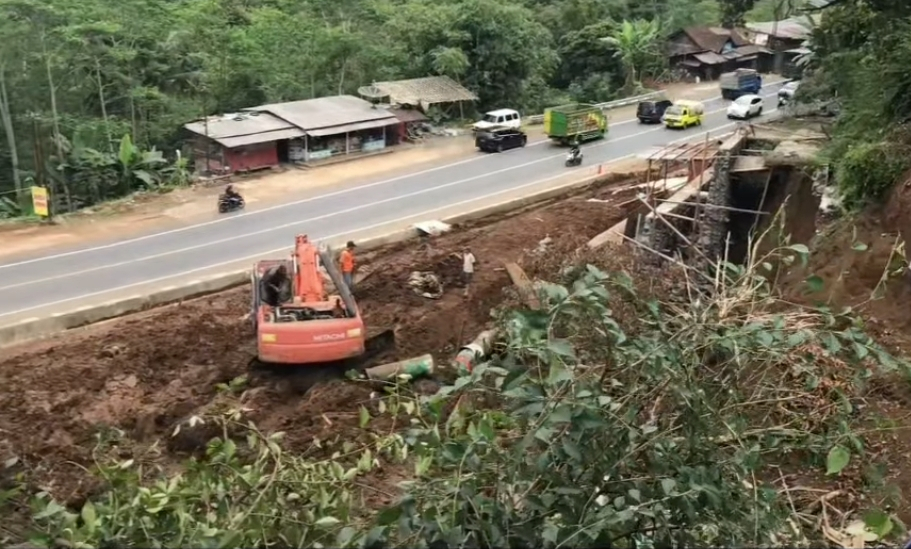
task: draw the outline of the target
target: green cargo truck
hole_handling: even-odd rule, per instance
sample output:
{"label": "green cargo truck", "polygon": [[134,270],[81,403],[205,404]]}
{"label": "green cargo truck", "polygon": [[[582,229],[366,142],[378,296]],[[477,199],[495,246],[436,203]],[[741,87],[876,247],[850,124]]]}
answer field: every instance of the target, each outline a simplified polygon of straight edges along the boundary
{"label": "green cargo truck", "polygon": [[600,108],[594,105],[577,103],[545,109],[544,118],[545,133],[550,138],[562,144],[569,144],[578,138],[579,142],[602,138],[607,134],[608,129],[607,117]]}

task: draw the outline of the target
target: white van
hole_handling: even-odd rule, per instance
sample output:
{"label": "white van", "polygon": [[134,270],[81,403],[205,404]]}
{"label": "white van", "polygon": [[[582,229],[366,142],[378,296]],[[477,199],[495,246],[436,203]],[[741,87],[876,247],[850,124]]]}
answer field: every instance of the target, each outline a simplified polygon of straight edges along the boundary
{"label": "white van", "polygon": [[521,125],[521,117],[517,111],[510,109],[499,109],[493,111],[487,112],[480,121],[476,122],[473,126],[474,131],[487,130],[494,127],[504,127],[508,128],[519,129]]}

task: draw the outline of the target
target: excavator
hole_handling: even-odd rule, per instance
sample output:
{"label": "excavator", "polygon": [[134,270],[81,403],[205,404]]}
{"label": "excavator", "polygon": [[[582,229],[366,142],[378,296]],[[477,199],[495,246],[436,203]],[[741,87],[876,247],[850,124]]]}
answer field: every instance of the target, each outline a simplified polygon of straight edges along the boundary
{"label": "excavator", "polygon": [[[305,365],[320,366],[344,364],[350,369],[356,368],[394,344],[394,331],[387,330],[371,338],[367,338],[365,324],[354,298],[344,282],[336,265],[330,248],[317,246],[305,235],[296,235],[294,250],[289,260],[265,260],[255,263],[252,275],[253,301],[253,319],[257,334],[257,358],[262,365]],[[264,277],[269,270],[284,264],[290,280],[290,288],[269,288],[269,282]],[[336,294],[330,295],[327,290],[326,276],[333,284]]]}

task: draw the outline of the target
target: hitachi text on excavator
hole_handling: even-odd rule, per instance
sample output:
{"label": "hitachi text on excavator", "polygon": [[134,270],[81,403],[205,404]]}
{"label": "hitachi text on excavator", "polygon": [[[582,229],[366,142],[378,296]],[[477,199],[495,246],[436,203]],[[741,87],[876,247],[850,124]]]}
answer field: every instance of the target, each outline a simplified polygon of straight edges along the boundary
{"label": "hitachi text on excavator", "polygon": [[[304,235],[298,235],[295,240],[295,248],[289,260],[263,260],[255,264],[252,275],[253,318],[257,334],[257,360],[264,365],[325,365],[341,362],[350,370],[363,366],[366,361],[394,344],[394,332],[389,330],[367,339],[364,321],[352,294],[344,283],[330,248],[317,246]],[[336,293],[331,296],[327,290],[326,278],[331,281]],[[283,266],[288,277],[276,277],[272,275]],[[274,278],[282,278],[282,284],[275,285]]]}

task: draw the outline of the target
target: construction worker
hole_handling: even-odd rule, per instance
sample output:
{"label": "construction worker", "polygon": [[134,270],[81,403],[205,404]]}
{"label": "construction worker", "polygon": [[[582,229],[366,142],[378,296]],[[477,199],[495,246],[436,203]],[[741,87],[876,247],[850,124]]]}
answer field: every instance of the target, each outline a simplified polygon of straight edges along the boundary
{"label": "construction worker", "polygon": [[344,282],[350,291],[354,292],[354,275],[356,264],[354,253],[355,245],[353,241],[348,241],[345,248],[340,255],[340,268]]}
{"label": "construction worker", "polygon": [[265,272],[262,278],[262,287],[263,293],[262,300],[267,304],[273,307],[277,307],[290,298],[290,279],[288,275],[287,267],[283,264],[280,264],[271,268]]}
{"label": "construction worker", "polygon": [[477,262],[476,258],[467,245],[463,250],[462,257],[463,262],[462,275],[465,286],[464,296],[468,296],[471,282],[472,282],[475,266]]}

